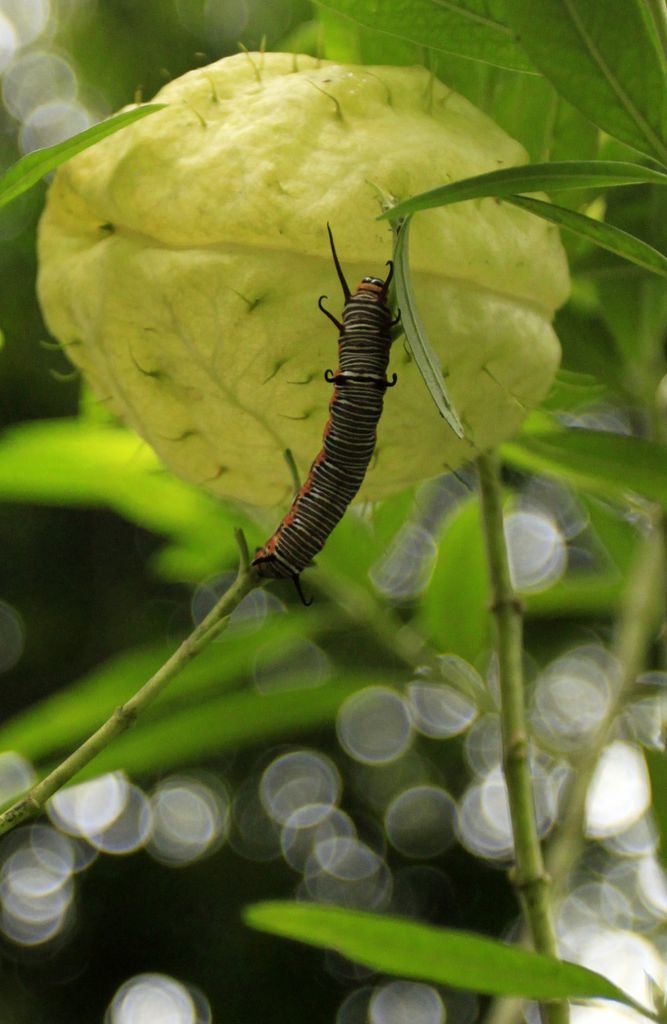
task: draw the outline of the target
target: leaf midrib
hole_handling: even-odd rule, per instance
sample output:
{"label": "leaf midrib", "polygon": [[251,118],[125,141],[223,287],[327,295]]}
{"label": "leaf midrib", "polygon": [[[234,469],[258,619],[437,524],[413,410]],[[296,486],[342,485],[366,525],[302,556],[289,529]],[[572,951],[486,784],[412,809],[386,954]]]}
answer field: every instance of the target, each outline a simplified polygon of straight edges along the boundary
{"label": "leaf midrib", "polygon": [[640,128],[655,151],[660,154],[663,161],[667,163],[667,149],[626,92],[613,74],[602,54],[587,31],[578,14],[571,0],[563,0],[565,9],[589,54],[628,114]]}

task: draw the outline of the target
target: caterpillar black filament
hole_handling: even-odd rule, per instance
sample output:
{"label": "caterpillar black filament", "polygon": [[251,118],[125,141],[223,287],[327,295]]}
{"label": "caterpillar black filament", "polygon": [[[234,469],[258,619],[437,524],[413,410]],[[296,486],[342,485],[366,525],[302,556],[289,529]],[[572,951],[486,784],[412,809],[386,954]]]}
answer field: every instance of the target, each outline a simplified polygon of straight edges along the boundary
{"label": "caterpillar black filament", "polygon": [[296,495],[290,509],[274,533],[257,552],[252,564],[261,576],[271,578],[292,578],[305,604],[298,577],[321,549],[361,486],[375,448],[377,424],[382,412],[385,389],[396,384],[396,373],[389,382],[386,375],[392,338],[391,331],[401,314],[393,321],[387,303],[387,294],[393,272],[393,264],[385,281],[370,276],[363,279],[351,294],[338,259],[331,231],[327,224],[333,259],[345,298],[341,323],[322,305],[323,295],[318,301],[319,307],[338,329],[339,365],[335,372],[327,370],[324,378],[335,385],[323,437],[323,447],[312,463],[308,476]]}

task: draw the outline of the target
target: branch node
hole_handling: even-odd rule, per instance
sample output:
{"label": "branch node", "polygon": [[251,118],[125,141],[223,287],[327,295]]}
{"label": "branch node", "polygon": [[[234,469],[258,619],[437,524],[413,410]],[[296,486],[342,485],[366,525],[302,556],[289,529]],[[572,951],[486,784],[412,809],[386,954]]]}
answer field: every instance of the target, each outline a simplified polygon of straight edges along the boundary
{"label": "branch node", "polygon": [[132,726],[138,717],[138,711],[133,707],[129,707],[126,705],[118,705],[114,712],[114,717],[124,729],[126,729]]}
{"label": "branch node", "polygon": [[503,609],[508,608],[514,613],[519,616],[523,616],[524,610],[524,605],[521,599],[514,594],[510,597],[497,597],[492,600],[489,606],[490,611],[495,614]]}

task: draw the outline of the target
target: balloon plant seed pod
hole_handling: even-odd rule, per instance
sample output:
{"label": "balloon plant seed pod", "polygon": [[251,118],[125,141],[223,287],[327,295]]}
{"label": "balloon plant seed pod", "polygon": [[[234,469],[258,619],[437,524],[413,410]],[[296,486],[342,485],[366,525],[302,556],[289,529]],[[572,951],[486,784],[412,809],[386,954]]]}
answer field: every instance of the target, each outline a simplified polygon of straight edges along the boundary
{"label": "balloon plant seed pod", "polygon": [[[39,296],[48,327],[101,400],[146,440],[174,473],[218,495],[262,506],[289,505],[293,484],[283,454],[289,448],[303,476],[321,445],[331,387],[323,375],[335,359],[336,338],[317,306],[322,294],[337,317],[343,304],[326,234],[328,222],[348,281],[386,277],[394,239],[388,221],[378,221],[380,194],[402,199],[448,182],[528,161],[524,149],[470,103],[421,68],[344,66],[301,55],[242,53],[188,73],[165,86],[155,97],[165,108],[111,136],[63,165],[55,175],[39,229]],[[508,204],[485,198],[422,213],[412,220],[410,248],[411,273],[420,314],[447,377],[447,386],[467,435],[460,440],[441,419],[401,339],[392,346],[389,369],[400,381],[385,403],[375,453],[359,495],[372,501],[456,466],[514,434],[527,412],[547,395],[559,362],[559,346],[550,321],[570,288],[566,262],[556,228]]]}

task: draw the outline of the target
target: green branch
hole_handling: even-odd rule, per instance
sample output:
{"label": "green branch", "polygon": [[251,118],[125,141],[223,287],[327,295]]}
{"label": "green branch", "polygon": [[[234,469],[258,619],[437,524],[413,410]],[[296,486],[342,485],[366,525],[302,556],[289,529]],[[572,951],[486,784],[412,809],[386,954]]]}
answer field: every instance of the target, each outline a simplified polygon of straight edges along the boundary
{"label": "green branch", "polygon": [[[482,455],[477,462],[480,483],[482,516],[492,594],[492,608],[496,624],[497,652],[501,705],[501,722],[504,771],[508,794],[515,850],[514,882],[536,951],[555,957],[559,954],[549,898],[549,879],[545,871],[535,818],[533,790],[528,757],[529,742],[526,724],[522,661],[522,609],[512,585],[504,533],[501,490],[498,459],[493,455]],[[542,1009],[547,1024],[566,1024],[568,1017],[567,1003],[546,1003]]]}
{"label": "green branch", "polygon": [[116,709],[102,726],[98,729],[46,777],[34,786],[29,792],[0,815],[0,836],[39,813],[50,797],[66,784],[118,736],[127,730],[185,666],[189,662],[227,627],[231,614],[247,594],[262,583],[251,567],[246,542],[241,530],[235,534],[240,553],[240,564],[237,578],[208,614],[153,676],[127,701]]}
{"label": "green branch", "polygon": [[565,885],[567,877],[583,846],[586,796],[602,751],[609,741],[612,729],[635,687],[637,676],[645,669],[647,651],[656,634],[664,605],[664,583],[665,557],[662,521],[641,541],[631,572],[611,651],[621,670],[620,685],[594,737],[575,764],[571,783],[564,800],[567,811],[547,852],[547,863],[550,873],[559,889]]}

